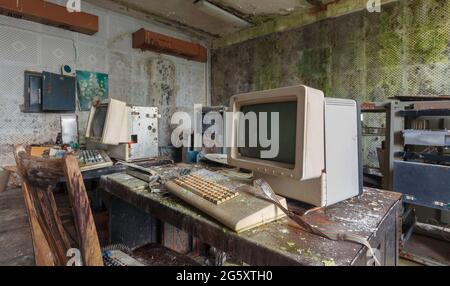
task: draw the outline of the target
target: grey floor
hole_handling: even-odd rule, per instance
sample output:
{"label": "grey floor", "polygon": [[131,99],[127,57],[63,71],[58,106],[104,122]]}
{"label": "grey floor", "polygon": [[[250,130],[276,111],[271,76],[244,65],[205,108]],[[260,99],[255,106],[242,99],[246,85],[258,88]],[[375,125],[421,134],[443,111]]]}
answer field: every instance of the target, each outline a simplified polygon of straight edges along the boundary
{"label": "grey floor", "polygon": [[450,266],[450,242],[443,239],[438,239],[426,236],[420,234],[414,233],[410,239],[404,244],[401,255],[406,258],[410,257],[410,258],[425,264],[435,266]]}
{"label": "grey floor", "polygon": [[30,266],[34,265],[34,258],[32,242],[30,229],[21,189],[10,189],[0,194],[0,266]]}

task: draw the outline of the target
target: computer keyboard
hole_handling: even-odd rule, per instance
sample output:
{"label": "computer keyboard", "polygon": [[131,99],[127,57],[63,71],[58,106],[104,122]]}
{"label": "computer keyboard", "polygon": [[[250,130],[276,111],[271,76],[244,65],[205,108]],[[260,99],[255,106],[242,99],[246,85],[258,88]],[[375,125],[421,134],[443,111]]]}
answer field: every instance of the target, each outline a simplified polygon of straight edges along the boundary
{"label": "computer keyboard", "polygon": [[105,151],[101,150],[79,150],[77,153],[78,162],[79,162],[80,169],[83,173],[85,171],[99,169],[107,167],[113,166],[113,163]]}
{"label": "computer keyboard", "polygon": [[[165,185],[168,191],[195,208],[210,216],[231,229],[237,232],[242,232],[286,216],[286,214],[270,201],[261,198],[255,195],[255,189],[250,185],[245,184],[238,180],[234,180],[221,174],[203,169],[201,169],[184,176],[178,177],[166,182]],[[280,197],[281,204],[287,208],[286,200]]]}
{"label": "computer keyboard", "polygon": [[178,185],[189,190],[195,194],[200,196],[205,199],[217,205],[219,205],[236,197],[240,194],[231,190],[221,185],[211,181],[205,179],[195,175],[189,175],[179,178],[175,179],[174,182]]}

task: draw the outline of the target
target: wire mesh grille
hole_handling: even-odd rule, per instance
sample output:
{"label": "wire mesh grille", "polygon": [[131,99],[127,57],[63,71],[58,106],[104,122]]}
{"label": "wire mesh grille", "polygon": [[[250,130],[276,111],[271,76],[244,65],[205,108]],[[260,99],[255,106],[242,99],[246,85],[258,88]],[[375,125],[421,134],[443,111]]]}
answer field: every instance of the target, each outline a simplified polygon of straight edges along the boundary
{"label": "wire mesh grille", "polygon": [[11,62],[20,64],[33,65],[37,65],[39,61],[39,49],[40,45],[39,39],[37,35],[31,32],[25,31],[18,29],[11,28],[4,26],[0,26],[0,60],[7,62]]}

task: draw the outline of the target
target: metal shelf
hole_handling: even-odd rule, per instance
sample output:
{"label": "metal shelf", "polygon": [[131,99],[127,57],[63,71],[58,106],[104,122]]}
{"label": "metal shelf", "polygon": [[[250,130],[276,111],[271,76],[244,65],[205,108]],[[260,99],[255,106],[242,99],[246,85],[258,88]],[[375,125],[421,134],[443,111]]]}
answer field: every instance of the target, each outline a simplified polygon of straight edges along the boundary
{"label": "metal shelf", "polygon": [[429,109],[427,110],[405,110],[399,111],[399,115],[405,117],[412,117],[431,116],[450,116],[450,109]]}

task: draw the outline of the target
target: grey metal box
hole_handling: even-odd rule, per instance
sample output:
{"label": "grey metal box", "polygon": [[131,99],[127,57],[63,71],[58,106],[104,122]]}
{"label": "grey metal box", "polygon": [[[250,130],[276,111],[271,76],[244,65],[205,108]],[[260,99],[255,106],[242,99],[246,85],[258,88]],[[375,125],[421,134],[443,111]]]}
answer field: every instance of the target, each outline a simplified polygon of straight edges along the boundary
{"label": "grey metal box", "polygon": [[158,140],[159,133],[158,120],[159,116],[157,107],[143,107],[133,106],[129,108],[129,120],[128,133],[130,137],[129,143],[121,144],[116,146],[110,145],[108,147],[108,153],[113,158],[128,161],[137,161],[156,157],[159,155]]}
{"label": "grey metal box", "polygon": [[444,210],[450,211],[450,166],[435,165],[404,161],[394,161],[394,174],[393,191],[404,194],[404,202]]}
{"label": "grey metal box", "polygon": [[42,111],[75,111],[76,107],[75,78],[76,77],[66,76],[60,75],[47,72],[43,72],[43,81],[42,104]]}
{"label": "grey metal box", "polygon": [[24,112],[30,113],[37,112],[42,112],[42,73],[35,72],[29,71],[24,71],[24,84],[25,82],[24,91],[24,104],[22,110]]}

